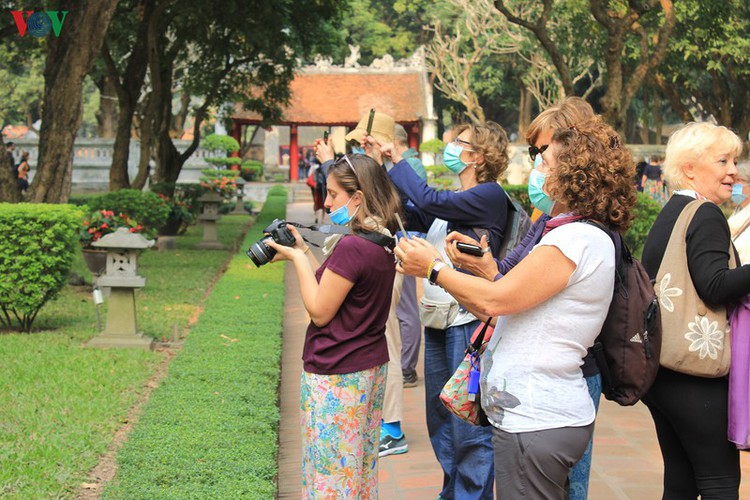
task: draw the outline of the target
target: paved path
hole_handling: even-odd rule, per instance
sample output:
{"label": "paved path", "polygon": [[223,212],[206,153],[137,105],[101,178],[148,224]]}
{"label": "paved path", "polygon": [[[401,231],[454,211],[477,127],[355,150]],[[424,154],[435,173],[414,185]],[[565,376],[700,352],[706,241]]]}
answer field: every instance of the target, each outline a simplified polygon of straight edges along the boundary
{"label": "paved path", "polygon": [[[628,409],[602,399],[596,427],[589,499],[648,500],[661,498],[662,464],[651,417],[642,403]],[[286,295],[283,343],[281,393],[281,421],[279,467],[279,499],[299,499],[301,488],[300,468],[299,385],[302,343],[309,319],[301,303],[296,276],[290,266],[286,274]],[[409,453],[385,457],[379,462],[380,498],[387,500],[434,500],[438,495],[442,481],[442,473],[430,447],[425,424],[423,373],[420,356],[418,387],[404,389],[404,419],[402,426],[409,444]],[[288,206],[287,220],[311,223],[313,217],[311,203],[293,203]],[[750,453],[742,453],[742,467],[743,477],[740,498],[750,498]]]}

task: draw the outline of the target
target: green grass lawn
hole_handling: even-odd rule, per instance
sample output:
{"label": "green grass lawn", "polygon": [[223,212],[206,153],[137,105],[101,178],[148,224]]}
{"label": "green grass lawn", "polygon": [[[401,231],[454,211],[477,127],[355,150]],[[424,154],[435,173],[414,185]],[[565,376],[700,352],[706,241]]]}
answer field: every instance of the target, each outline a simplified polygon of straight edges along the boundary
{"label": "green grass lawn", "polygon": [[[272,264],[256,268],[242,252],[236,255],[206,303],[206,310],[185,341],[184,347],[170,366],[169,376],[152,395],[134,429],[118,456],[118,471],[115,480],[104,492],[103,498],[126,499],[244,498],[255,499],[275,498],[276,493],[278,434],[278,387],[280,374],[281,328],[284,295],[283,264]],[[244,249],[261,237],[261,230],[275,217],[284,217],[286,197],[273,195],[267,200],[264,210],[245,240]]]}
{"label": "green grass lawn", "polygon": [[[143,392],[145,384],[164,354],[134,350],[95,349],[83,347],[83,343],[96,335],[96,315],[89,288],[66,286],[58,299],[46,305],[37,318],[32,334],[0,334],[0,478],[0,497],[23,498],[73,497],[91,469],[111,443],[115,431],[124,423],[129,409]],[[181,334],[191,318],[196,316],[203,298],[229,256],[231,251],[208,251],[191,249],[203,237],[200,228],[192,228],[187,235],[178,239],[178,249],[171,252],[146,251],[139,259],[139,274],[147,278],[147,287],[136,293],[139,325],[145,333],[159,339],[172,339],[175,331]],[[251,219],[243,216],[230,216],[219,221],[220,241],[232,247]],[[88,274],[79,255],[73,267],[78,274]]]}

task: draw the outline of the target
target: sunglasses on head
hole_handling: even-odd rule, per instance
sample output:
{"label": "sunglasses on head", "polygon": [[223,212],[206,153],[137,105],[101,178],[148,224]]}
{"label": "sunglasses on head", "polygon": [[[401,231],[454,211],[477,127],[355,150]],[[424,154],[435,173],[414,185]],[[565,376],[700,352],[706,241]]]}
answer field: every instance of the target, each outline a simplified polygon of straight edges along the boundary
{"label": "sunglasses on head", "polygon": [[549,147],[548,143],[547,145],[542,145],[541,147],[537,148],[537,147],[533,145],[528,147],[529,154],[532,161],[532,163],[535,159],[537,154],[541,154]]}

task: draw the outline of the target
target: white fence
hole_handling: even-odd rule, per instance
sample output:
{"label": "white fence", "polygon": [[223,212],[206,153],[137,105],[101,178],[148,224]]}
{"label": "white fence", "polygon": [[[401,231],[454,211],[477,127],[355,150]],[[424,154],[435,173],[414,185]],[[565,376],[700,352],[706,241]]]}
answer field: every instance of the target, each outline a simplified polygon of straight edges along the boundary
{"label": "white fence", "polygon": [[[112,162],[114,139],[78,139],[75,143],[73,155],[73,191],[107,190],[109,182],[109,174]],[[200,176],[200,170],[209,167],[204,158],[216,156],[216,152],[198,148],[184,164],[178,182],[197,182]],[[29,151],[30,175],[32,181],[38,163],[38,157],[39,151],[37,139],[20,139],[12,141],[16,144],[15,156],[16,161],[20,161],[20,156],[23,151]],[[129,150],[128,165],[128,173],[131,180],[135,178],[140,157],[140,141],[136,139],[131,139]],[[174,141],[178,150],[183,151],[187,149],[191,141]]]}
{"label": "white fence", "polygon": [[[75,142],[73,164],[73,191],[107,190],[109,182],[109,173],[112,159],[114,139],[79,139]],[[509,153],[510,165],[506,174],[509,184],[526,184],[531,166],[526,146],[521,144],[511,144]],[[215,152],[198,148],[183,166],[178,182],[197,182],[201,175],[200,170],[209,167],[204,158],[216,156]],[[17,162],[22,151],[29,151],[29,161],[31,166],[30,179],[33,179],[38,157],[37,139],[25,140],[15,140],[17,148],[15,154]],[[653,145],[628,145],[636,163],[647,157],[664,153],[665,146]],[[132,138],[130,145],[128,164],[128,172],[131,180],[135,178],[140,155],[140,141]],[[178,150],[183,151],[189,146],[190,141],[174,141]]]}

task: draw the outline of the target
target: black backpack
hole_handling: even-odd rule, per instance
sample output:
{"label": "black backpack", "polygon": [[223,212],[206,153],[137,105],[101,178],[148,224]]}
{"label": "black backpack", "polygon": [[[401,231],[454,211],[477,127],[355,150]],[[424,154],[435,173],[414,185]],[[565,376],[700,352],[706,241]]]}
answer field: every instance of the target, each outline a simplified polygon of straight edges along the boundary
{"label": "black backpack", "polygon": [[654,382],[658,370],[662,336],[660,309],[652,282],[640,261],[634,258],[619,234],[610,231],[599,223],[592,221],[584,221],[605,231],[614,241],[616,252],[616,270],[614,291],[608,314],[597,340],[592,349],[602,377],[602,390],[605,398],[624,406],[633,405],[642,398]]}
{"label": "black backpack", "polygon": [[509,252],[520,243],[527,233],[532,224],[530,217],[522,207],[518,203],[514,201],[506,195],[508,202],[508,215],[505,227],[503,241],[501,244],[497,259],[501,262]]}

